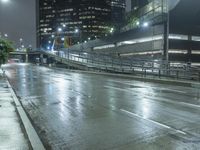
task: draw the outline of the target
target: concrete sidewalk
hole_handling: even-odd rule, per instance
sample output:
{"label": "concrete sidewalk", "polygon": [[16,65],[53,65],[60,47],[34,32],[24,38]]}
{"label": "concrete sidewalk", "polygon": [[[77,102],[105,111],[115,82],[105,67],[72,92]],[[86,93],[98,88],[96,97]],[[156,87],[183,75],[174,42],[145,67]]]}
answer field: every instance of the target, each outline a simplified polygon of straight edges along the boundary
{"label": "concrete sidewalk", "polygon": [[5,73],[0,67],[0,150],[45,150],[44,146],[34,128],[31,123],[22,106],[14,92],[11,86],[5,77]]}
{"label": "concrete sidewalk", "polygon": [[6,79],[0,76],[0,149],[3,150],[27,150],[32,149],[30,145],[29,141],[27,137],[21,121],[18,115],[14,101],[14,100],[11,93],[7,83]]}

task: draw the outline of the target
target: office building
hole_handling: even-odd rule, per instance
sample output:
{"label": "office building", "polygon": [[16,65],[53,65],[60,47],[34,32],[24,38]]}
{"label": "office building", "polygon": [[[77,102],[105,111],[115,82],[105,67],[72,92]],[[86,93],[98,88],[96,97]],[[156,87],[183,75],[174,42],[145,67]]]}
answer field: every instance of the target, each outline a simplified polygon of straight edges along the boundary
{"label": "office building", "polygon": [[88,45],[84,45],[86,50],[90,52],[90,50],[103,53],[108,53],[116,56],[120,55],[123,59],[136,59],[146,61],[151,61],[156,63],[160,63],[166,65],[184,65],[189,67],[190,65],[195,66],[200,66],[200,19],[200,0],[187,1],[189,0],[169,0],[167,5],[167,0],[148,0],[148,3],[139,9],[133,11],[133,21],[131,22],[132,26],[127,26],[126,30],[120,33],[113,36],[106,37],[97,41],[94,41],[94,43],[88,43]]}
{"label": "office building", "polygon": [[[40,47],[50,49],[55,43],[55,38],[60,37],[57,41],[62,42],[66,36],[72,38],[72,44],[79,42],[83,42],[87,40],[90,40],[104,36],[110,33],[110,31],[117,23],[122,21],[123,19],[125,8],[125,4],[124,0],[100,0],[96,1],[92,0],[37,0],[37,46]],[[120,3],[124,3],[121,6]]]}

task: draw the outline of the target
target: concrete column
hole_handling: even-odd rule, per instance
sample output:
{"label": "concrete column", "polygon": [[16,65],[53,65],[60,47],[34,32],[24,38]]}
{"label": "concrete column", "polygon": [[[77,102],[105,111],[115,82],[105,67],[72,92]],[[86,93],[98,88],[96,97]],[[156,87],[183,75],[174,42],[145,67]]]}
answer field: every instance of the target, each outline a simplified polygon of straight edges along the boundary
{"label": "concrete column", "polygon": [[29,62],[28,55],[26,52],[25,61],[27,64]]}
{"label": "concrete column", "polygon": [[43,63],[43,54],[40,54],[40,61],[42,65]]}

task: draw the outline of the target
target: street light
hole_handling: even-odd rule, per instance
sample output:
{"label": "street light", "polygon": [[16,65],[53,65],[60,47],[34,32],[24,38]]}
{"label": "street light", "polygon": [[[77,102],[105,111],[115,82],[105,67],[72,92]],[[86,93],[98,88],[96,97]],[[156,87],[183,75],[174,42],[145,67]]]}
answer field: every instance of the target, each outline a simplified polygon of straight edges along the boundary
{"label": "street light", "polygon": [[140,24],[139,20],[138,22],[137,20],[136,25],[139,26]]}
{"label": "street light", "polygon": [[148,22],[144,22],[143,25],[143,27],[148,27],[149,25],[149,23]]}
{"label": "street light", "polygon": [[113,33],[114,29],[115,28],[111,28],[110,31],[110,33]]}
{"label": "street light", "polygon": [[62,28],[58,28],[58,32],[62,32]]}
{"label": "street light", "polygon": [[75,33],[78,33],[80,31],[77,29],[75,29]]}
{"label": "street light", "polygon": [[0,1],[4,3],[7,3],[11,0],[0,0]]}

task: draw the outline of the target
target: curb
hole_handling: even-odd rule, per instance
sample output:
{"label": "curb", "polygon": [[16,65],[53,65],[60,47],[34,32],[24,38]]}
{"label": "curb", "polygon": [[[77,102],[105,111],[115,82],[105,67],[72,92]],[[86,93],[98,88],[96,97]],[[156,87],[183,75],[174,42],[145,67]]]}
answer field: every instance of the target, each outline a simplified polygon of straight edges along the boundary
{"label": "curb", "polygon": [[17,110],[24,126],[26,132],[28,136],[28,138],[31,144],[33,150],[45,150],[44,146],[35,130],[27,116],[24,109],[23,108],[16,95],[8,80],[7,79],[7,83],[13,98],[16,105]]}

